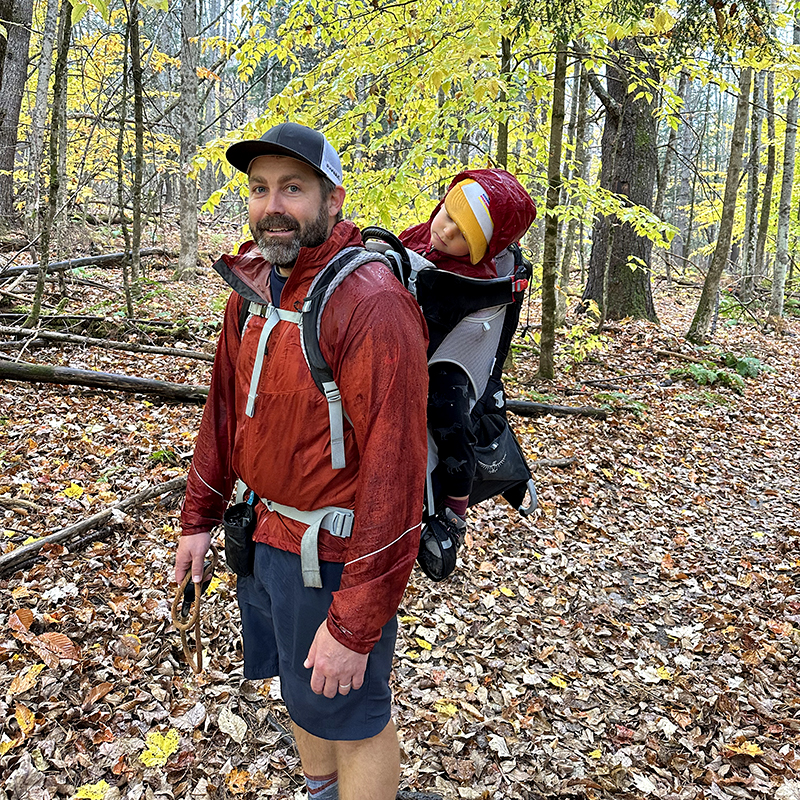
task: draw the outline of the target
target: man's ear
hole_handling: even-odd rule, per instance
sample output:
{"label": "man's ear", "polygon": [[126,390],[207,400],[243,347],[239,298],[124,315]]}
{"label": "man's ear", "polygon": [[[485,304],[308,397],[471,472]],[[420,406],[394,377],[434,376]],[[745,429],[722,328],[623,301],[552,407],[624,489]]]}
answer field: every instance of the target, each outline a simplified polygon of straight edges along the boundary
{"label": "man's ear", "polygon": [[343,186],[336,186],[329,195],[328,200],[328,213],[329,217],[334,218],[338,215],[342,208],[345,200],[346,192]]}

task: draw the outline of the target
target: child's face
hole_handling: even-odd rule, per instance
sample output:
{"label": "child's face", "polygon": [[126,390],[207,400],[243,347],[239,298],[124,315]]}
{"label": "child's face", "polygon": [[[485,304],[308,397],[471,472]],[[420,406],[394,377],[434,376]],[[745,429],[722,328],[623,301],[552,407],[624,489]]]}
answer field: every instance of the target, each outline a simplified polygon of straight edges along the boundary
{"label": "child's face", "polygon": [[431,224],[431,246],[438,251],[456,257],[469,255],[469,247],[461,231],[442,205]]}

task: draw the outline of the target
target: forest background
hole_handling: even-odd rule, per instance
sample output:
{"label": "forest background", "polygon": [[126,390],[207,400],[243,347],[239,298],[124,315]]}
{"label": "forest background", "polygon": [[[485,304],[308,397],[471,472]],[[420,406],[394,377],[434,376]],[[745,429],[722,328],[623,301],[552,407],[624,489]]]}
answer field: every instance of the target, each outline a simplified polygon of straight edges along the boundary
{"label": "forest background", "polygon": [[489,503],[471,512],[474,533],[462,558],[461,579],[432,590],[416,573],[404,605],[396,703],[406,759],[405,789],[445,797],[800,797],[800,694],[797,687],[800,605],[797,589],[797,307],[795,252],[800,220],[795,174],[800,32],[795,6],[745,2],[410,2],[202,3],[0,0],[0,324],[0,458],[5,526],[0,557],[0,680],[4,689],[0,774],[6,798],[295,796],[299,772],[275,690],[242,681],[230,576],[216,582],[208,604],[212,651],[207,677],[191,677],[169,620],[169,546],[178,531],[176,501],[188,462],[226,290],[207,263],[244,239],[245,184],[223,158],[227,145],[288,118],[322,129],[343,156],[350,218],[396,231],[426,218],[454,173],[468,166],[506,166],[536,198],[540,216],[523,243],[535,271],[508,375],[509,392],[535,416],[514,426],[536,470],[541,505],[532,523]]}

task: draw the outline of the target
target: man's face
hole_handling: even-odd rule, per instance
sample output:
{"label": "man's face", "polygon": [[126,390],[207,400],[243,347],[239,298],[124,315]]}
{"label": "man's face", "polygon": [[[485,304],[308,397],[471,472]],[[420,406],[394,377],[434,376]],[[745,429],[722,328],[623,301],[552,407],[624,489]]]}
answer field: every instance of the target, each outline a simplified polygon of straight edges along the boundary
{"label": "man's face", "polygon": [[279,266],[292,266],[301,247],[315,247],[327,240],[344,196],[344,191],[339,187],[323,201],[320,177],[310,166],[298,160],[287,157],[270,155],[257,158],[250,164],[248,213],[251,232],[266,261]]}
{"label": "man's face", "polygon": [[431,223],[431,246],[438,251],[456,257],[469,255],[469,247],[460,229],[442,205]]}

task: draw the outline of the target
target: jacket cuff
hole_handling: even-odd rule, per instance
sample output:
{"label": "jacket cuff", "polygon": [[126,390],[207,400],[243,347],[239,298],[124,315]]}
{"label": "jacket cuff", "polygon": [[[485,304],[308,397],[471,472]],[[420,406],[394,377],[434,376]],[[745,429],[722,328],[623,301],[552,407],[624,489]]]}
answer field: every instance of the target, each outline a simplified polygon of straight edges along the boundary
{"label": "jacket cuff", "polygon": [[352,632],[347,630],[336,623],[329,614],[327,618],[327,628],[330,633],[340,644],[353,651],[362,654],[368,654],[372,651],[374,644],[366,644],[362,641],[357,640]]}

